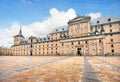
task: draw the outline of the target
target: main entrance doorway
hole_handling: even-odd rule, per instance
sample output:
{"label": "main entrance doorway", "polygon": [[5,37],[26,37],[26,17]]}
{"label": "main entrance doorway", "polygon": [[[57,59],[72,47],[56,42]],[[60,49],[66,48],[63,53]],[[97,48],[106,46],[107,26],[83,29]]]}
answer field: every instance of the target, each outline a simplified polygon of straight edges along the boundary
{"label": "main entrance doorway", "polygon": [[77,48],[77,55],[80,56],[82,55],[81,51],[82,49],[81,48]]}
{"label": "main entrance doorway", "polygon": [[32,51],[30,51],[30,55],[32,56]]}

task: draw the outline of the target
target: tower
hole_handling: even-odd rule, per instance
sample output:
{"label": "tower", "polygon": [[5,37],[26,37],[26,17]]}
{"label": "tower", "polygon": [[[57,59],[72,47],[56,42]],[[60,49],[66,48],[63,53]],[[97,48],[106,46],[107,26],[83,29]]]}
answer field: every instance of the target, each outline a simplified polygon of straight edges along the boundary
{"label": "tower", "polygon": [[18,34],[14,36],[14,45],[19,45],[19,43],[24,39],[24,35],[23,37],[21,27],[20,25],[20,30]]}

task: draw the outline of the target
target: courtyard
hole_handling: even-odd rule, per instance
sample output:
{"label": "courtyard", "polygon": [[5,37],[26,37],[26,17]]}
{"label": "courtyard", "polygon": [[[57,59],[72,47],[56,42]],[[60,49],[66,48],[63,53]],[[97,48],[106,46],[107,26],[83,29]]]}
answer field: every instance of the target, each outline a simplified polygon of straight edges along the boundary
{"label": "courtyard", "polygon": [[113,57],[95,56],[88,57],[78,56],[0,56],[0,82],[120,82],[120,57],[118,56]]}

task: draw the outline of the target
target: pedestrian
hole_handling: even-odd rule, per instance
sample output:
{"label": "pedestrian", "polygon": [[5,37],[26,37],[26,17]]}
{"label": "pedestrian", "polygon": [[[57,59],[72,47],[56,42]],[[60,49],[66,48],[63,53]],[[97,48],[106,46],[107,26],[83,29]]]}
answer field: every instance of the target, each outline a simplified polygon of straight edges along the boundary
{"label": "pedestrian", "polygon": [[105,54],[105,57],[107,57],[107,54]]}

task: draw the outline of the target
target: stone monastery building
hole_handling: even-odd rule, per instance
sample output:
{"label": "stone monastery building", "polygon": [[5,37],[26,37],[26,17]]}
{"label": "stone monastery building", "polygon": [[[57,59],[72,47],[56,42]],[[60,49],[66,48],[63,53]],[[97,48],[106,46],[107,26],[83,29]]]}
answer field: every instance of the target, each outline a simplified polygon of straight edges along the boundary
{"label": "stone monastery building", "polygon": [[112,16],[108,16],[92,20],[91,19],[89,16],[77,16],[77,17],[73,19],[68,22],[68,26],[62,26],[57,28],[51,33],[47,37],[43,38],[37,38],[32,36],[27,39],[29,40],[25,40],[23,35],[21,29],[18,35],[14,36],[14,44],[12,48],[13,54],[14,55],[19,55],[23,56],[27,55],[32,56],[38,56],[36,55],[42,56],[61,55],[100,55],[108,54],[109,55],[120,55],[120,18]]}

